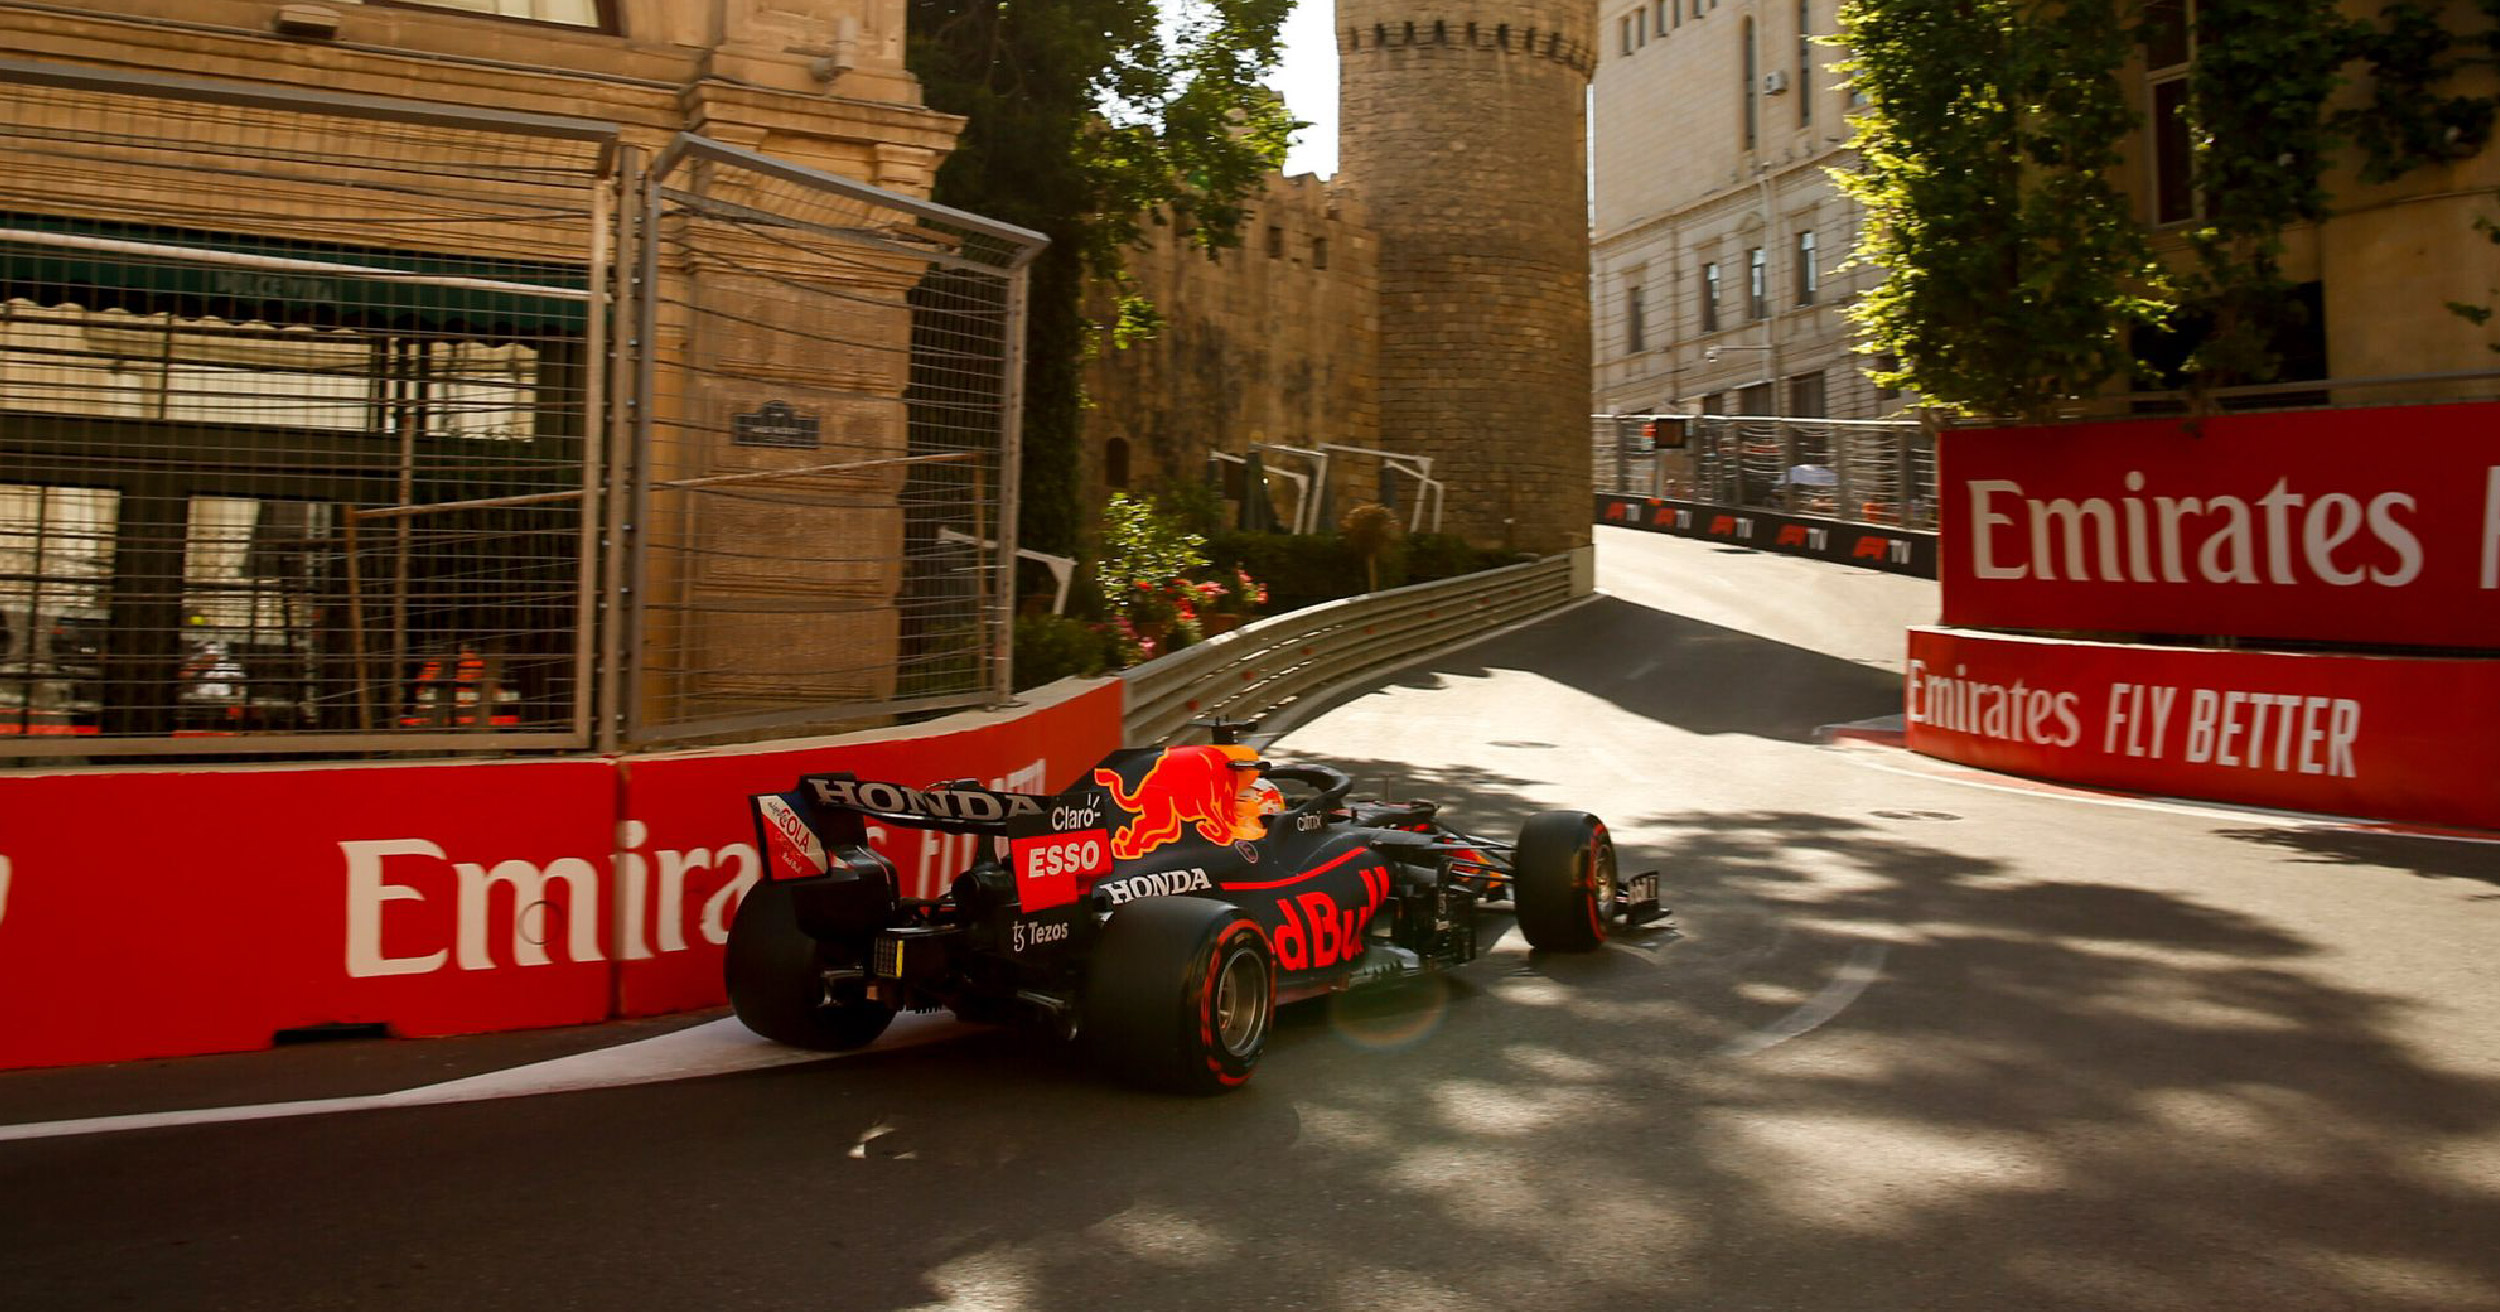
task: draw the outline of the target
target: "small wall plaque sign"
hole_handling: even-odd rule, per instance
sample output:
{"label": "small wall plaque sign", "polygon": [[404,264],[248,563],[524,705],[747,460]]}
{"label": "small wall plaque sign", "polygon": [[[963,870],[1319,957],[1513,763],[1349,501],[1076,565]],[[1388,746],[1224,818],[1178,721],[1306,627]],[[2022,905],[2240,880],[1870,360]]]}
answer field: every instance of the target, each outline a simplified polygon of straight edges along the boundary
{"label": "small wall plaque sign", "polygon": [[733,443],[746,446],[811,449],[819,447],[821,422],[816,416],[801,413],[783,400],[765,401],[755,412],[735,414],[733,421]]}

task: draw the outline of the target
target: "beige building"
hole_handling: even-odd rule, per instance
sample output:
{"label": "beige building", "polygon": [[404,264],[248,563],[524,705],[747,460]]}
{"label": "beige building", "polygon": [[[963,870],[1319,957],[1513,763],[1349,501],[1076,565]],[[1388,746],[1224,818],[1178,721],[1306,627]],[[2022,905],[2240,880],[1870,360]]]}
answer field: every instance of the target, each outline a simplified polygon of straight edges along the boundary
{"label": "beige building", "polygon": [[494,733],[506,745],[567,746],[755,733],[981,700],[1003,687],[1003,576],[1015,276],[1029,237],[923,203],[961,121],[927,109],[903,64],[905,0],[105,0],[79,5],[0,3],[0,675],[0,749],[116,738],[148,752],[226,750],[249,738],[439,748]]}
{"label": "beige building", "polygon": [[[2500,146],[2488,142],[2467,158],[2412,168],[2390,182],[2363,182],[2360,151],[2347,147],[2324,173],[2329,216],[2287,230],[2283,272],[2310,310],[2306,321],[2279,324],[2271,345],[2283,362],[2284,379],[2405,379],[2409,381],[2337,390],[2334,400],[2359,403],[2495,393],[2492,380],[2425,378],[2434,374],[2488,373],[2500,364],[2490,348],[2500,335],[2446,311],[2448,301],[2489,306],[2500,293],[2500,251],[2475,224],[2500,218]],[[2190,263],[2186,234],[2198,221],[2201,203],[2189,179],[2190,133],[2171,112],[2183,99],[2196,55],[2194,0],[2153,0],[2144,10],[2150,35],[2122,74],[2131,102],[2144,126],[2130,140],[2124,182],[2161,255],[2179,269]],[[2493,96],[2500,91],[2500,68],[2465,66],[2435,94]],[[2358,108],[2367,105],[2367,73],[2354,63],[2331,108]],[[2373,0],[2343,0],[2343,18],[2383,26],[2381,6]],[[2450,12],[2442,19],[2464,44],[2490,27]],[[2167,365],[2190,344],[2182,340],[2151,356]]]}
{"label": "beige building", "polygon": [[1835,31],[1837,0],[1647,0],[1600,9],[1601,56],[1593,80],[1593,298],[1596,413],[1699,412],[1870,419],[1899,410],[1901,398],[1880,393],[1867,380],[1844,309],[1871,275],[1842,267],[1857,240],[1859,213],[1824,173],[1847,164],[1849,98],[1828,66],[1840,53],[1808,39]]}

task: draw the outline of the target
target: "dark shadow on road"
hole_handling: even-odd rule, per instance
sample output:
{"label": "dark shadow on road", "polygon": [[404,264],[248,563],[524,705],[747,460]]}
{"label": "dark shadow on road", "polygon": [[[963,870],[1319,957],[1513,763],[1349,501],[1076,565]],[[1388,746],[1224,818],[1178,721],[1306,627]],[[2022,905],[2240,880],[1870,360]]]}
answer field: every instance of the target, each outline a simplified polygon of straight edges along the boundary
{"label": "dark shadow on road", "polygon": [[1332,706],[1386,687],[1432,689],[1499,670],[1525,670],[1602,698],[1634,715],[1701,734],[1741,734],[1797,742],[1812,741],[1817,727],[1900,712],[1902,679],[1896,674],[1608,596],[1561,615],[1431,663],[1431,668],[1373,681],[1328,700]]}
{"label": "dark shadow on road", "polygon": [[[2299,863],[2359,866],[2405,871],[2429,879],[2467,879],[2500,886],[2500,842],[2471,842],[2412,835],[2320,828],[2259,828],[2218,830],[2220,836],[2280,851]],[[2484,894],[2475,900],[2487,900],[2500,894]]]}
{"label": "dark shadow on road", "polygon": [[[2114,880],[2054,881],[1939,846],[1933,825],[1768,809],[1615,817],[1673,840],[1624,855],[1666,871],[1676,930],[1633,936],[1585,957],[1530,953],[1509,942],[1445,980],[1363,1003],[1309,1004],[1285,1017],[1258,1080],[1220,1099],[1174,1099],[1110,1086],[1061,1047],[1013,1033],[663,1088],[0,1148],[0,1198],[26,1199],[0,1252],[0,1304],[23,1307],[477,1308],[1206,1309],[1919,1309],[2133,1312],[2500,1308],[2500,1196],[2493,1187],[2500,1081],[2434,1065],[2410,1035],[2408,1004],[2337,981],[2326,947],[2292,924]],[[1527,779],[1340,759],[1335,764],[1441,801],[1461,825],[1503,833],[1534,808]]]}

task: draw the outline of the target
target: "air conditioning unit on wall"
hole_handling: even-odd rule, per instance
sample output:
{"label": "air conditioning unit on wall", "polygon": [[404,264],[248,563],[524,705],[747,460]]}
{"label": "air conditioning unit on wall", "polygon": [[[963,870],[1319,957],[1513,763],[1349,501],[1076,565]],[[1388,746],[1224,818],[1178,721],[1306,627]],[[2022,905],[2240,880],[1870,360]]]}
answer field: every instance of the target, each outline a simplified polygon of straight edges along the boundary
{"label": "air conditioning unit on wall", "polygon": [[1762,75],[1762,90],[1765,95],[1776,95],[1785,92],[1788,87],[1788,81],[1784,70],[1774,70]]}

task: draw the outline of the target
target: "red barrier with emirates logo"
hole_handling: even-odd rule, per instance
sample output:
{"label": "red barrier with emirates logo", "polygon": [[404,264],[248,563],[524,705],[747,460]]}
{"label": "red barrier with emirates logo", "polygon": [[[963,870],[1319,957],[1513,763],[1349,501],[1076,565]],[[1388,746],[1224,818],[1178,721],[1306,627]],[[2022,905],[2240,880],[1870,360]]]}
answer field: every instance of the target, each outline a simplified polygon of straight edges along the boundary
{"label": "red barrier with emirates logo", "polygon": [[1910,631],[1906,708],[1908,746],[1921,753],[1997,771],[2145,793],[2450,826],[2500,829],[2500,661],[2267,653],[2046,640],[1922,628]]}
{"label": "red barrier with emirates logo", "polygon": [[602,888],[617,791],[608,761],[78,772],[0,778],[0,1067],[54,1065],[269,1047],[274,1032],[330,1024],[386,1024],[394,1034],[423,1035],[574,1024],[606,1016],[611,983]]}
{"label": "red barrier with emirates logo", "polygon": [[[276,1032],[330,1024],[383,1025],[394,1035],[419,1036],[552,1026],[720,1004],[720,947],[737,898],[757,872],[748,794],[784,790],[802,772],[844,770],[918,785],[959,776],[1032,792],[1063,786],[1119,743],[1123,691],[1112,679],[1007,720],[902,739],[711,751],[629,760],[70,772],[0,777],[0,1069],[265,1048]],[[930,892],[971,857],[968,839],[897,830],[877,838],[913,891]]]}
{"label": "red barrier with emirates logo", "polygon": [[2481,403],[2209,417],[2194,436],[2177,419],[1949,432],[1940,447],[1942,622],[1965,627],[2212,635],[2500,649],[2500,403]]}
{"label": "red barrier with emirates logo", "polygon": [[[915,787],[966,777],[996,790],[1041,793],[1068,787],[1092,764],[1121,745],[1122,687],[1113,679],[1009,721],[922,737],[795,748],[725,748],[635,759],[625,764],[625,822],[619,836],[620,1013],[656,1014],[722,1003],[721,950],[736,901],[761,872],[748,797],[788,789],[803,773],[840,771]],[[934,896],[977,855],[977,836],[870,826],[871,843],[898,866],[906,895]]]}

